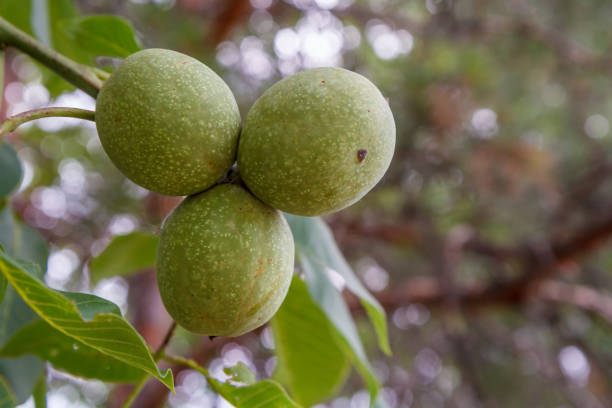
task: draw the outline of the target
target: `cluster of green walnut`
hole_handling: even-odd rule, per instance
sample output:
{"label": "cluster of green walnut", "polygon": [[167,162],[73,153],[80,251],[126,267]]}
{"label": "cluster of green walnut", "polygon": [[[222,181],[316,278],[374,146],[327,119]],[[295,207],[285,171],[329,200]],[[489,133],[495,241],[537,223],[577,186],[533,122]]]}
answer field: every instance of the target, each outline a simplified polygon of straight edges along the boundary
{"label": "cluster of green walnut", "polygon": [[[252,106],[243,125],[235,98],[226,83],[208,67],[194,58],[170,50],[148,49],[127,57],[103,85],[96,106],[96,125],[103,148],[117,168],[136,184],[160,194],[187,196],[167,218],[161,229],[156,266],[159,290],[166,309],[176,322],[192,332],[215,336],[237,336],[265,324],[279,308],[288,291],[294,267],[294,243],[290,229],[281,211],[297,215],[312,216],[334,212],[350,205],[365,195],[381,178],[390,164],[395,144],[395,124],[388,103],[375,86],[361,75],[341,68],[322,68],[307,70],[285,78],[268,89]],[[237,161],[237,177],[225,177],[232,168]]]}

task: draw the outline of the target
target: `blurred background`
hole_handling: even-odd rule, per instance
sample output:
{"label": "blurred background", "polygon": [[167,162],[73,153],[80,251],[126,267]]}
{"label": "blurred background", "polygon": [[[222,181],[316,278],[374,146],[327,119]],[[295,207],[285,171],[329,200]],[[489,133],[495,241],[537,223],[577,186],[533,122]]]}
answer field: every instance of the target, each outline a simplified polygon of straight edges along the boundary
{"label": "blurred background", "polygon": [[[611,408],[612,404],[612,250],[606,239],[612,235],[612,171],[610,123],[612,116],[612,61],[612,2],[601,0],[582,2],[544,1],[421,0],[77,0],[81,12],[122,15],[132,22],[144,47],[172,48],[200,59],[220,74],[234,91],[244,117],[254,100],[275,81],[301,70],[321,66],[341,66],[368,76],[389,100],[397,126],[397,147],[391,167],[379,185],[358,204],[326,218],[343,252],[362,280],[385,307],[389,321],[392,357],[383,356],[357,302],[348,295],[369,356],[384,387],[388,406],[405,408],[492,407]],[[87,261],[104,249],[114,236],[138,230],[155,231],[179,199],[152,194],[126,180],[104,155],[93,124],[55,117],[24,126],[10,138],[25,166],[25,178],[11,203],[25,221],[52,243],[45,281],[55,289],[80,290],[88,288]],[[269,328],[234,339],[209,340],[180,331],[171,345],[177,352],[190,355],[219,376],[223,366],[242,361],[264,378],[273,374],[275,362]],[[49,105],[95,108],[93,98],[49,80],[27,57],[12,52],[5,73],[3,116]],[[93,292],[118,304],[150,344],[159,344],[170,323],[157,294],[154,270],[128,278],[111,278],[95,284]],[[81,380],[50,371],[49,407],[117,406],[130,389]],[[204,384],[204,378],[185,369],[177,374],[177,394],[169,396],[160,384],[150,382],[137,402],[143,407],[226,407]],[[317,407],[365,408],[369,397],[354,373],[335,397]]]}

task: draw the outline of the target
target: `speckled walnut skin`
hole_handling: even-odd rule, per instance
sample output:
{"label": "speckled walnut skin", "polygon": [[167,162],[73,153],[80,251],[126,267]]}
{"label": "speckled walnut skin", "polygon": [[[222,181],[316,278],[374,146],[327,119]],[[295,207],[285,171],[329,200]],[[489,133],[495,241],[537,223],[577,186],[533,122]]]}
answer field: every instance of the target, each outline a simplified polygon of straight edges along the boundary
{"label": "speckled walnut skin", "polygon": [[133,54],[126,58],[104,84],[97,99],[96,108],[96,124],[102,146],[112,161],[126,177],[145,188],[165,195],[188,195],[202,191],[217,181],[232,164],[235,158],[241,119],[235,99],[229,88],[217,74],[196,59],[174,51],[159,49],[148,49]]}
{"label": "speckled walnut skin", "polygon": [[248,113],[238,147],[238,164],[243,180],[254,195],[271,206],[292,214],[311,216],[337,211],[359,200],[379,181],[389,166],[395,148],[395,126],[392,113],[386,100],[372,83],[361,75],[339,68],[319,68],[301,72],[286,78],[275,84],[259,98]]}
{"label": "speckled walnut skin", "polygon": [[157,276],[160,293],[165,307],[174,320],[189,331],[213,336],[234,337],[255,329],[268,321],[276,312],[287,294],[294,268],[294,242],[289,226],[280,212],[264,204],[240,186],[231,184],[222,184],[199,194],[186,198],[165,221],[161,232],[157,260]]}

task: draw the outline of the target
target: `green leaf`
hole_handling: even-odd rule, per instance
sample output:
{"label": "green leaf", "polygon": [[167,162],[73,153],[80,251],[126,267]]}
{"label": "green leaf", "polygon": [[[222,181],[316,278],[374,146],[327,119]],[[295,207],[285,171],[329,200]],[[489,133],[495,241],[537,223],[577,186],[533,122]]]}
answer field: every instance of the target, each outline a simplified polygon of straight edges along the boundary
{"label": "green leaf", "polygon": [[96,314],[105,313],[115,314],[121,318],[121,312],[118,306],[107,300],[94,295],[83,293],[58,291],[75,304],[83,319],[88,320],[92,320]]}
{"label": "green leaf", "polygon": [[278,358],[278,379],[287,384],[295,400],[306,406],[311,406],[334,394],[344,382],[349,372],[350,362],[343,348],[338,344],[337,337],[333,334],[334,330],[328,319],[318,306],[312,301],[305,284],[299,277],[294,277],[288,294],[283,304],[271,322],[275,340],[276,354]]}
{"label": "green leaf", "polygon": [[56,329],[69,336],[98,351],[151,374],[157,378],[169,388],[173,389],[172,371],[167,370],[163,373],[159,371],[147,346],[143,339],[132,327],[129,323],[115,313],[98,313],[90,320],[86,320],[82,315],[74,302],[60,292],[48,288],[38,279],[27,272],[4,254],[0,252],[0,270],[5,276],[11,285],[37,314]]}
{"label": "green leaf", "polygon": [[374,297],[367,290],[361,283],[348,264],[337,246],[334,238],[328,226],[319,217],[304,217],[284,214],[291,228],[294,237],[296,249],[302,259],[307,259],[317,269],[328,268],[338,272],[344,279],[347,288],[359,298],[375,329],[380,348],[387,354],[391,354],[389,345],[386,315],[384,309]]}
{"label": "green leaf", "polygon": [[226,375],[230,376],[230,380],[232,381],[249,385],[253,384],[257,381],[255,375],[243,362],[239,362],[235,366],[229,367],[225,367],[223,370]]}
{"label": "green leaf", "polygon": [[[42,271],[46,270],[47,264],[47,260],[49,253],[46,242],[36,230],[26,225],[16,217],[10,206],[6,206],[0,210],[0,243],[8,255],[16,259],[21,259],[38,265]],[[0,344],[1,342],[1,332],[0,330]]]}
{"label": "green leaf", "polygon": [[335,329],[334,333],[337,335],[338,341],[342,346],[343,351],[352,357],[357,369],[367,386],[372,400],[376,399],[380,385],[368,360],[350,312],[342,296],[330,281],[324,268],[317,264],[312,263],[311,259],[298,253],[298,260],[305,274],[309,294],[330,321]]}
{"label": "green leaf", "polygon": [[15,150],[8,142],[0,143],[0,173],[3,177],[0,177],[0,199],[1,199],[7,196],[16,189],[19,185],[23,175],[20,161]]}
{"label": "green leaf", "polygon": [[130,22],[123,18],[111,15],[95,15],[64,21],[62,22],[63,28],[73,41],[76,44],[90,55],[92,63],[94,57],[98,56],[125,57],[141,49],[133,28]]}
{"label": "green leaf", "polygon": [[303,217],[287,215],[287,219],[291,227],[295,242],[297,262],[305,273],[306,283],[311,297],[329,319],[335,330],[340,345],[344,352],[351,356],[359,373],[364,380],[370,392],[371,399],[376,400],[379,391],[380,385],[368,360],[350,312],[341,293],[336,289],[329,277],[329,269],[335,271],[342,276],[347,287],[359,297],[374,325],[381,348],[385,351],[389,351],[386,321],[384,310],[362,285],[356,277],[339,250],[328,227],[318,218]]}
{"label": "green leaf", "polygon": [[[222,382],[212,377],[207,370],[194,361],[180,357],[174,357],[164,356],[166,360],[186,366],[201,373],[206,379],[211,388],[231,404],[237,408],[301,408],[287,394],[283,388],[276,382],[272,380],[265,380],[244,386],[239,386],[235,385],[230,382]],[[239,372],[241,377],[245,375],[250,376],[245,372],[251,372],[246,366],[240,364],[227,370],[230,372]]]}
{"label": "green leaf", "polygon": [[43,320],[37,320],[20,329],[0,351],[0,357],[16,357],[28,354],[34,354],[42,359],[50,362],[56,369],[81,377],[96,379],[107,382],[136,382],[142,379],[144,373],[141,369],[135,368],[103,353],[55,329]]}
{"label": "green leaf", "polygon": [[[17,220],[9,206],[5,206],[0,212],[0,243],[9,255],[15,258],[24,259],[34,262],[41,267],[37,268],[38,276],[42,278],[41,268],[46,269],[48,253],[46,242],[36,231]],[[43,361],[34,356],[25,356],[20,358],[8,359],[0,359],[0,374],[5,376],[16,396],[18,403],[23,403],[31,394],[38,376],[43,372],[44,366]],[[10,285],[6,290],[4,299],[0,307],[0,345],[4,344],[16,331],[38,317]]]}
{"label": "green leaf", "polygon": [[245,386],[236,386],[227,382],[223,383],[209,376],[208,380],[217,393],[237,408],[301,408],[293,401],[292,401],[283,388],[277,382],[270,380],[263,380],[251,385]]}
{"label": "green leaf", "polygon": [[15,399],[8,386],[4,378],[0,377],[0,408],[14,408],[16,404]]}
{"label": "green leaf", "polygon": [[2,0],[0,3],[0,16],[28,34],[32,34],[31,25],[31,0]]}
{"label": "green leaf", "polygon": [[4,297],[4,296],[6,292],[7,282],[6,278],[2,275],[1,277],[0,275],[0,304],[2,304]]}
{"label": "green leaf", "polygon": [[46,373],[47,372],[43,371],[39,378],[38,382],[37,382],[33,392],[33,396],[35,408],[47,408],[46,393],[47,389],[46,384]]}
{"label": "green leaf", "polygon": [[115,237],[105,250],[91,261],[90,267],[90,271],[92,283],[95,283],[102,279],[114,276],[128,276],[144,269],[154,267],[156,258],[158,241],[158,237],[150,233],[144,232],[135,232],[129,234]]}

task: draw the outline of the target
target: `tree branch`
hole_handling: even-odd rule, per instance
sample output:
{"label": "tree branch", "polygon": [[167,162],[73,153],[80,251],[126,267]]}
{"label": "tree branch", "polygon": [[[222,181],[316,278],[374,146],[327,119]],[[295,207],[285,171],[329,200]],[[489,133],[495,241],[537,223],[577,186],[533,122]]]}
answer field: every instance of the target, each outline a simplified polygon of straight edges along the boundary
{"label": "tree branch", "polygon": [[539,298],[553,302],[566,303],[597,314],[604,318],[608,323],[612,324],[612,297],[604,294],[592,288],[582,285],[575,285],[553,280],[547,280],[538,285],[536,294]]}
{"label": "tree branch", "polygon": [[[541,252],[534,249],[533,245],[524,245],[522,250],[505,250],[500,252],[487,250],[484,254],[490,253],[505,261],[518,261],[523,264],[523,274],[517,278],[506,282],[496,282],[482,283],[454,288],[454,301],[462,306],[471,307],[479,307],[495,304],[516,304],[533,294],[533,290],[543,281],[548,279],[560,271],[564,265],[599,248],[612,237],[612,214],[602,221],[594,222],[565,240],[553,240],[545,257]],[[432,277],[415,277],[407,280],[397,288],[378,293],[377,297],[383,306],[387,308],[393,308],[414,303],[420,303],[432,306],[440,306],[446,304],[446,288],[442,278]],[[464,243],[464,248],[469,248],[469,241]]]}
{"label": "tree branch", "polygon": [[52,70],[69,82],[95,98],[96,97],[103,82],[95,72],[88,67],[78,63],[56,52],[30,36],[7,21],[0,17],[0,44],[4,47],[11,46],[27,54],[31,57]]}

